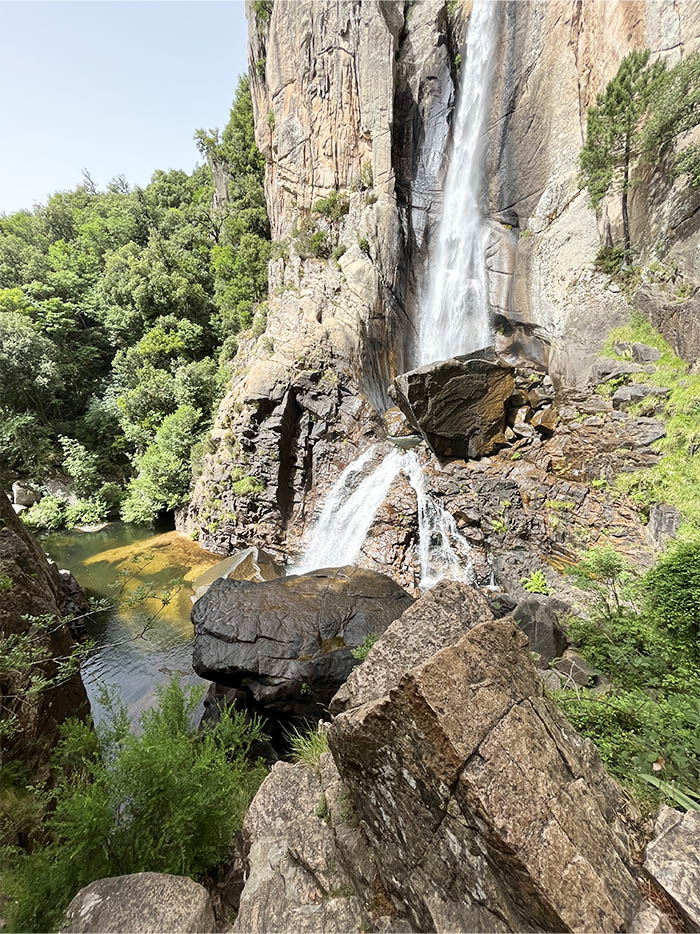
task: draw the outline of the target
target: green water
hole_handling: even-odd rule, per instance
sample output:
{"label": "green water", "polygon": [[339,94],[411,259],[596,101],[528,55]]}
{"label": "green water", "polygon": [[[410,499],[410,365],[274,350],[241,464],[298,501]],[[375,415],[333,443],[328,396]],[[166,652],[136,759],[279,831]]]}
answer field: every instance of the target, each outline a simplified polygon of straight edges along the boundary
{"label": "green water", "polygon": [[[167,682],[174,674],[185,683],[202,683],[191,669],[192,628],[190,620],[191,583],[221,558],[203,551],[186,537],[172,531],[154,535],[153,530],[114,522],[102,530],[94,532],[65,531],[44,535],[42,545],[59,567],[71,570],[83,588],[91,595],[109,600],[113,607],[88,623],[88,636],[96,642],[96,652],[83,667],[82,675],[96,721],[100,720],[104,712],[99,702],[100,684],[117,689],[134,722],[152,702],[156,685]],[[184,585],[164,609],[160,601],[149,600],[130,607],[126,600],[142,584],[159,592],[166,590],[171,580],[185,578]],[[119,593],[124,571],[133,576]]]}

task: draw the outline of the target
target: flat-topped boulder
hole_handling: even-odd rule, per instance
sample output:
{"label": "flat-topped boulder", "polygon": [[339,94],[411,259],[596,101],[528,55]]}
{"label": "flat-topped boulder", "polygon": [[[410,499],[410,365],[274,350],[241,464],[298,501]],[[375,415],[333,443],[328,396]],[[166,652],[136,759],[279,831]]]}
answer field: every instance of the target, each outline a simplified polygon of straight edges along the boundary
{"label": "flat-topped boulder", "polygon": [[151,872],[144,872],[98,880],[80,890],[72,900],[66,912],[66,918],[62,933],[81,934],[85,932],[133,932],[137,934],[158,934],[162,932],[173,932],[179,934],[216,931],[216,923],[209,895],[204,887],[187,877]]}
{"label": "flat-topped boulder", "polygon": [[388,391],[409,422],[423,437],[437,455],[447,457],[476,458],[490,453],[503,438],[507,402],[514,389],[513,368],[499,360],[492,348],[430,364],[407,372],[395,378]]}
{"label": "flat-topped boulder", "polygon": [[326,705],[357,663],[351,651],[363,644],[368,636],[378,636],[414,602],[410,595],[387,576],[370,570],[349,566],[321,570],[260,583],[227,579],[216,580],[193,608],[192,616],[195,632],[193,667],[202,678],[242,690],[253,705],[284,714],[319,713],[319,705]]}

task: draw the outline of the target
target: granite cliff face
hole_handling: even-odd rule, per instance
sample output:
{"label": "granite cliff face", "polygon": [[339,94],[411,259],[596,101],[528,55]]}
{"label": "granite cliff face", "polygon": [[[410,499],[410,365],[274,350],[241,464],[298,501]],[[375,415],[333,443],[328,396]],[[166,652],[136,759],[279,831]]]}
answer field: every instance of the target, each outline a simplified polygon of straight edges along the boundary
{"label": "granite cliff face", "polygon": [[[250,69],[258,144],[267,161],[266,184],[269,216],[279,258],[271,261],[269,307],[265,336],[239,350],[232,388],[221,407],[212,435],[212,450],[188,511],[179,518],[182,528],[197,529],[203,546],[224,553],[244,545],[252,536],[278,554],[292,550],[325,486],[380,427],[373,412],[389,405],[386,390],[392,378],[407,368],[406,355],[412,340],[411,316],[430,223],[439,204],[441,172],[454,91],[447,11],[442,1],[409,5],[382,2],[330,4],[307,2],[274,4],[269,19],[248,6]],[[312,210],[319,200],[337,190],[346,203],[332,219]],[[254,477],[265,489],[254,495],[236,495],[230,481],[244,475]],[[320,234],[326,256],[313,256],[309,240]]]}
{"label": "granite cliff face", "polygon": [[[456,56],[465,35],[470,5],[429,0],[403,4],[368,0],[336,4],[277,1],[270,6],[249,4],[249,59],[258,144],[267,161],[266,190],[276,258],[271,263],[266,333],[242,338],[230,391],[220,407],[205,464],[190,505],[177,520],[207,548],[225,554],[255,542],[281,558],[294,554],[329,485],[352,459],[384,430],[376,415],[389,405],[385,391],[392,378],[410,367],[415,315],[426,278],[426,263],[439,209],[457,76]],[[599,246],[620,223],[614,198],[596,215],[578,181],[578,161],[588,108],[630,49],[646,45],[672,62],[700,45],[700,5],[636,0],[601,4],[587,0],[557,0],[548,4],[513,2],[502,4],[488,143],[490,240],[487,252],[490,303],[497,347],[507,360],[546,368],[557,387],[583,387],[607,331],[630,316],[631,300],[592,266]],[[691,359],[699,348],[700,194],[652,173],[631,197],[632,230],[646,264],[658,260],[677,267],[690,297],[680,303],[643,275],[632,301]],[[335,206],[317,203],[337,192]]]}
{"label": "granite cliff face", "polygon": [[[671,65],[700,46],[700,6],[696,3],[639,0],[601,3],[590,0],[545,3],[504,3],[502,65],[494,92],[494,110],[490,141],[491,211],[496,222],[491,248],[492,310],[503,332],[502,345],[534,355],[537,347],[556,383],[583,385],[607,331],[630,316],[628,297],[610,289],[608,277],[596,272],[592,264],[600,245],[613,233],[620,240],[619,198],[608,198],[596,217],[578,179],[578,155],[584,141],[587,108],[615,74],[622,58],[633,49],[646,47]],[[640,247],[642,265],[657,260],[679,265],[680,273],[695,290],[700,280],[700,191],[690,189],[682,178],[673,184],[663,180],[660,172],[650,169],[643,184],[636,187],[632,196],[631,223],[633,242]],[[646,305],[646,311],[681,355],[697,345],[698,298],[674,308],[647,283],[642,283],[633,303]]]}

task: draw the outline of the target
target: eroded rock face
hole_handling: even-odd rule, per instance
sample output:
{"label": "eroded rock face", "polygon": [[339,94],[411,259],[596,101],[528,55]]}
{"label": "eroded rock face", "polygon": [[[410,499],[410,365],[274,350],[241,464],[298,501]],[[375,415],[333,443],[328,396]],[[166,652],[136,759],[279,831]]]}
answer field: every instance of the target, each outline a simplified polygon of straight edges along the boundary
{"label": "eroded rock face", "polygon": [[138,934],[161,934],[167,932],[186,934],[208,933],[217,929],[209,895],[205,888],[187,877],[150,872],[145,872],[99,880],[81,889],[71,902],[66,913],[66,921],[62,929],[65,934],[86,934],[97,931],[113,934],[129,931]]}
{"label": "eroded rock face", "polygon": [[392,382],[391,393],[406,418],[424,437],[431,448],[438,456],[475,458],[491,452],[505,425],[505,405],[513,390],[514,382],[512,369],[498,361],[493,352],[483,351],[467,356],[430,364],[400,375]]}
{"label": "eroded rock face", "polygon": [[384,575],[354,567],[318,571],[260,583],[219,579],[193,607],[192,615],[195,631],[193,667],[201,677],[244,690],[254,705],[281,713],[319,713],[319,705],[326,705],[356,663],[350,651],[362,644],[367,636],[380,634],[414,601],[401,587]]}
{"label": "eroded rock face", "polygon": [[[0,492],[0,575],[8,582],[0,601],[0,632],[3,636],[29,632],[30,624],[25,617],[49,615],[57,620],[84,606],[84,598],[73,578],[66,587],[55,565],[48,560],[38,543],[16,515],[5,494]],[[2,759],[19,757],[29,762],[38,781],[46,777],[49,755],[58,735],[58,726],[69,717],[86,718],[89,714],[89,703],[80,676],[76,674],[56,687],[43,692],[25,702],[7,697],[5,714],[11,710],[19,719],[19,732],[4,744]],[[43,638],[51,657],[68,655],[73,647],[73,639],[67,626],[58,624]],[[21,676],[8,672],[2,683],[3,695],[23,694]],[[55,665],[47,663],[46,669],[49,676],[55,673]]]}
{"label": "eroded rock face", "polygon": [[627,865],[626,840],[617,823],[626,803],[618,787],[609,779],[592,744],[577,735],[552,703],[541,696],[541,688],[527,653],[527,639],[512,620],[489,620],[487,610],[482,621],[453,644],[404,673],[399,665],[389,693],[347,710],[335,719],[328,738],[342,778],[374,850],[382,879],[392,898],[405,907],[418,931],[625,930],[639,906],[639,892]]}

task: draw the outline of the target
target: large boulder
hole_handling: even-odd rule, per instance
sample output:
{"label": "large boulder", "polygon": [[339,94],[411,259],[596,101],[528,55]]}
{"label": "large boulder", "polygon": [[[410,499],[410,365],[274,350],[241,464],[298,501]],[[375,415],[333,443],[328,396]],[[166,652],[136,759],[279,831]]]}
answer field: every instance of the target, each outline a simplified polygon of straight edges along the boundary
{"label": "large boulder", "polygon": [[80,890],[68,907],[62,932],[76,934],[99,931],[105,934],[120,934],[125,931],[134,934],[161,934],[165,932],[179,932],[191,934],[216,931],[215,919],[208,892],[203,886],[186,877],[149,872],[100,879]]}
{"label": "large boulder", "polygon": [[665,805],[660,810],[654,830],[654,836],[645,851],[644,868],[668,895],[689,926],[689,930],[700,931],[700,811],[689,811],[684,814]]}
{"label": "large boulder", "polygon": [[[545,698],[529,655],[527,639],[511,618],[495,620],[479,597],[465,586],[458,615],[469,614],[472,625],[457,641],[414,665],[411,652],[397,653],[394,671],[387,671],[386,657],[374,649],[363,664],[363,680],[372,686],[374,659],[382,695],[373,690],[335,718],[329,734],[330,746],[353,809],[367,833],[384,887],[395,902],[404,907],[415,930],[450,931],[627,931],[640,905],[639,889],[629,867],[629,845],[624,829],[626,799],[605,771],[593,745],[575,733],[554,704]],[[416,617],[420,602],[432,599],[429,593],[411,610]]]}
{"label": "large boulder", "polygon": [[492,451],[503,431],[505,425],[506,403],[514,388],[513,370],[497,358],[491,349],[430,364],[400,375],[394,379],[389,392],[411,425],[421,433],[435,453],[443,457],[477,458]]}
{"label": "large boulder", "polygon": [[397,584],[385,575],[353,566],[320,570],[306,574],[258,583],[225,579],[216,581],[193,607],[192,616],[195,632],[193,667],[201,677],[243,690],[255,706],[286,713],[319,712],[319,705],[326,705],[357,663],[351,652],[371,635],[381,635],[392,621],[413,603],[413,599]]}
{"label": "large boulder", "polygon": [[571,610],[571,606],[560,598],[538,594],[528,594],[519,601],[512,613],[513,617],[528,637],[531,650],[538,653],[544,660],[550,661],[562,655],[569,643],[565,632],[560,623]]}

